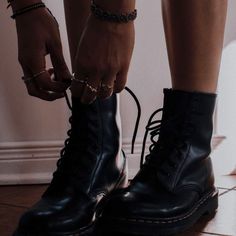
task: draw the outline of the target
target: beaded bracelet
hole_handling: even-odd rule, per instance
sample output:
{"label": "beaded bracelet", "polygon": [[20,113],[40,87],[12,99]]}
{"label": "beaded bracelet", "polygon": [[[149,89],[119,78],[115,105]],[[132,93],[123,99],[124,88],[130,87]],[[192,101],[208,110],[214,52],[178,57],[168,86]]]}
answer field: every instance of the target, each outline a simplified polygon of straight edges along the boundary
{"label": "beaded bracelet", "polygon": [[91,11],[95,17],[96,17],[101,20],[113,22],[118,23],[127,23],[130,21],[134,21],[137,17],[137,12],[136,8],[133,12],[127,13],[123,13],[117,14],[109,12],[104,10],[100,7],[92,0],[91,3]]}
{"label": "beaded bracelet", "polygon": [[18,16],[26,13],[33,10],[40,8],[45,8],[46,6],[44,3],[40,2],[41,3],[36,3],[31,5],[18,10],[14,12],[12,16],[10,17],[13,19],[14,19]]}

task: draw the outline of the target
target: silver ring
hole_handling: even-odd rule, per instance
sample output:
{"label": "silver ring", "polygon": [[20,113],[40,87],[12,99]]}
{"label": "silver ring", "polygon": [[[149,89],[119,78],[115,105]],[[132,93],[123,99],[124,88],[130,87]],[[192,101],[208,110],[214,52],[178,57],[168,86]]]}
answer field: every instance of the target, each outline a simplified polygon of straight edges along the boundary
{"label": "silver ring", "polygon": [[75,73],[73,73],[72,78],[72,80],[78,83],[81,83],[87,85],[87,81],[86,80],[82,80],[77,78],[75,78]]}
{"label": "silver ring", "polygon": [[90,85],[86,82],[86,87],[90,89],[92,91],[90,92],[97,93],[98,91],[98,90],[92,86]]}
{"label": "silver ring", "polygon": [[34,78],[36,78],[43,74],[47,72],[48,71],[44,70],[42,71],[41,71],[37,73],[32,76]]}
{"label": "silver ring", "polygon": [[34,77],[27,77],[23,76],[22,79],[25,83],[28,83],[33,81],[34,79]]}
{"label": "silver ring", "polygon": [[102,89],[105,90],[109,90],[113,89],[113,86],[107,85],[102,83],[101,86]]}

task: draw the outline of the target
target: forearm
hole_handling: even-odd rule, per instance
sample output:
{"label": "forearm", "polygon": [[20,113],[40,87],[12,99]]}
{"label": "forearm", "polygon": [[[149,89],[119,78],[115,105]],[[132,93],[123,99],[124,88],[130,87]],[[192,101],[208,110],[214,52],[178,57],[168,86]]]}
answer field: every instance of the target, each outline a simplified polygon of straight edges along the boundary
{"label": "forearm", "polygon": [[65,12],[66,21],[67,27],[68,38],[70,49],[71,58],[72,64],[72,68],[73,66],[75,57],[78,45],[78,43],[80,40],[83,31],[86,24],[86,22],[90,12],[90,1],[88,0],[64,0]]}
{"label": "forearm", "polygon": [[[71,59],[73,70],[74,68],[74,63],[78,45],[87,22],[88,17],[90,14],[90,9],[91,1],[89,0],[64,0],[65,12],[67,27],[69,45],[70,47]],[[135,0],[94,0],[95,3],[105,10],[110,11],[116,13],[122,13],[131,12],[134,10],[135,6]],[[114,23],[113,26],[111,27],[114,27]]]}
{"label": "forearm", "polygon": [[94,0],[95,3],[105,10],[109,10],[108,11],[121,13],[126,12],[130,12],[134,10],[135,6],[136,0]]}
{"label": "forearm", "polygon": [[11,2],[11,6],[13,11],[15,11],[30,5],[33,4],[42,2],[42,0],[15,0]]}

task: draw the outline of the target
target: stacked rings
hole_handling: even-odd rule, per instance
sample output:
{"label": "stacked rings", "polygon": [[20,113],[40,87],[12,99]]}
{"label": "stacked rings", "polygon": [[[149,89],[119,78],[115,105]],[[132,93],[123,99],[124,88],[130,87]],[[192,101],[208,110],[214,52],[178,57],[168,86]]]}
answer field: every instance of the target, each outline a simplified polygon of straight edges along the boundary
{"label": "stacked rings", "polygon": [[99,89],[95,88],[89,84],[88,84],[87,80],[76,79],[75,76],[75,74],[73,74],[73,76],[72,80],[76,82],[76,83],[80,83],[85,85],[86,87],[90,89],[91,92],[96,93],[99,91],[97,90]]}
{"label": "stacked rings", "polygon": [[104,91],[108,91],[114,88],[112,87],[114,86],[110,86],[102,83],[101,86],[101,87]]}

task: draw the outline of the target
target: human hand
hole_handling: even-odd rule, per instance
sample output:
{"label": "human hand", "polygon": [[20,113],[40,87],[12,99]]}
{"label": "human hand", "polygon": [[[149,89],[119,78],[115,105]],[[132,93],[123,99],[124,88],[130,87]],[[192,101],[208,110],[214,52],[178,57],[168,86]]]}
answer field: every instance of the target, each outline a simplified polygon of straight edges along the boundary
{"label": "human hand", "polygon": [[[47,101],[52,101],[64,97],[64,93],[71,83],[71,75],[64,59],[58,25],[56,21],[46,8],[41,8],[16,17],[16,22],[18,41],[18,58],[23,70],[25,82],[29,95],[34,96]],[[54,68],[47,70],[46,67],[46,62],[45,58],[49,53]]]}
{"label": "human hand", "polygon": [[127,80],[127,76],[133,50],[135,38],[134,27],[134,23],[132,22],[125,24],[114,23],[102,21],[91,15],[88,20],[87,26],[86,26],[79,44],[74,67],[75,69],[75,78],[72,82],[71,88],[72,96],[79,97],[82,103],[88,104],[94,101],[97,97],[106,98],[112,95],[112,93],[120,93],[124,88]]}

